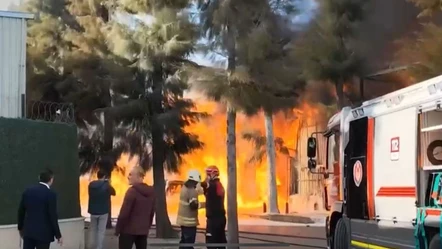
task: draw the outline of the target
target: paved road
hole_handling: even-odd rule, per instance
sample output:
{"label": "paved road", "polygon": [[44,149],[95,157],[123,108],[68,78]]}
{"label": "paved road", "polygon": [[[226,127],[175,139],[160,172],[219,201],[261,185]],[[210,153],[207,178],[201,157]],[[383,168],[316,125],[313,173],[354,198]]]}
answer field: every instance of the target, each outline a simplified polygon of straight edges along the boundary
{"label": "paved road", "polygon": [[240,234],[241,238],[245,238],[257,240],[263,240],[274,241],[273,244],[278,242],[288,244],[291,246],[285,248],[296,248],[300,249],[313,248],[325,248],[326,244],[324,234],[324,228],[322,227],[291,226],[240,226]]}
{"label": "paved road", "polygon": [[[302,249],[326,249],[326,244],[324,236],[324,224],[315,224],[311,225],[291,223],[281,222],[277,222],[266,220],[247,217],[242,217],[239,219],[240,239],[240,243],[248,243],[248,246],[241,246],[241,249],[279,248]],[[109,249],[118,249],[117,244],[118,245],[116,237],[112,236],[112,230],[109,230],[104,248]],[[205,218],[201,217],[200,219],[201,223],[199,229],[196,243],[204,243],[205,241],[204,231],[205,223]],[[156,239],[154,230],[151,231],[149,242],[155,244],[174,243],[178,243],[178,240],[166,241]],[[258,246],[252,246],[258,244],[268,244],[268,247]],[[177,247],[161,247],[149,247],[151,248],[179,248]],[[275,246],[277,243],[287,245],[283,247]],[[173,224],[176,217],[171,216],[170,218]],[[207,247],[195,246],[195,249],[200,248],[205,248]]]}
{"label": "paved road", "polygon": [[[246,243],[250,245],[240,247],[243,249],[278,248],[303,249],[324,249],[326,245],[324,237],[324,228],[319,226],[313,227],[309,227],[305,225],[291,226],[277,226],[273,225],[240,225],[240,243]],[[153,229],[150,235],[149,242],[157,246],[149,248],[178,248],[176,247],[167,247],[159,246],[159,244],[170,243],[178,243],[178,240],[170,240],[166,241],[155,238],[155,230]],[[117,241],[116,237],[112,236],[112,230],[108,230],[107,236],[104,249],[117,249]],[[204,229],[200,228],[198,231],[197,239],[196,243],[204,243],[205,241]],[[204,248],[206,247],[197,246],[194,248]],[[258,244],[260,246],[254,246]],[[282,247],[276,245],[278,244]]]}
{"label": "paved road", "polygon": [[[258,249],[269,248],[274,249],[278,248],[303,249],[325,249],[325,241],[322,237],[323,233],[323,229],[316,227],[273,227],[273,234],[266,233],[269,229],[269,227],[261,226],[241,226],[240,243],[247,243],[247,246],[241,246],[241,249]],[[159,244],[170,243],[178,243],[178,240],[169,240],[167,241],[156,239],[154,230],[149,237],[149,243],[155,245],[148,248],[178,248],[175,246],[158,246]],[[118,249],[117,237],[112,236],[112,231],[108,231],[105,243],[104,248],[109,249]],[[205,239],[203,231],[199,231],[196,243],[204,243]],[[285,244],[288,246],[280,247],[275,245],[278,244]],[[195,249],[206,248],[201,246],[195,246]],[[266,247],[262,246],[268,244]]]}

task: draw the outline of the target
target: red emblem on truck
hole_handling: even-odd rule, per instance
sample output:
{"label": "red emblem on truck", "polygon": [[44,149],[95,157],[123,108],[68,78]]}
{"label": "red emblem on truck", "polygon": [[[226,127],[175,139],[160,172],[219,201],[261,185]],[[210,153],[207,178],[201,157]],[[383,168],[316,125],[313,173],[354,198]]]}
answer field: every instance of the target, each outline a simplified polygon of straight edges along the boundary
{"label": "red emblem on truck", "polygon": [[354,182],[357,188],[358,187],[359,187],[362,181],[363,175],[363,170],[361,162],[358,160],[354,163],[353,168],[353,176]]}

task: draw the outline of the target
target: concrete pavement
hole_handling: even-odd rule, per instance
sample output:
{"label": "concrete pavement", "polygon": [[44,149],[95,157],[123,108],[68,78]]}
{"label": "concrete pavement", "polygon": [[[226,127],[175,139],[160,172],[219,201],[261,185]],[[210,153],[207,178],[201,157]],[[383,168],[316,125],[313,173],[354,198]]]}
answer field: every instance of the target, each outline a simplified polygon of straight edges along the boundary
{"label": "concrete pavement", "polygon": [[[239,219],[240,243],[264,244],[268,244],[268,247],[245,246],[241,246],[241,249],[280,248],[303,249],[326,248],[324,223],[321,215],[317,215],[318,218],[313,218],[314,223],[308,224],[303,223],[283,222],[264,219],[261,217],[252,217],[249,215],[240,215]],[[104,246],[105,249],[118,249],[118,238],[113,235],[113,230],[108,230]],[[204,231],[206,219],[202,213],[199,218],[200,224],[196,243],[205,243]],[[155,232],[153,229],[149,236],[149,244],[158,244],[171,243],[175,244],[179,242],[179,239],[165,240],[155,238]],[[275,243],[284,243],[288,245],[287,247],[274,247]],[[175,225],[176,215],[170,215],[171,222]],[[149,247],[152,248],[179,248],[176,246],[168,247]],[[207,248],[205,247],[195,247],[195,249],[200,248]],[[314,217],[312,215],[307,217]]]}
{"label": "concrete pavement", "polygon": [[[240,225],[240,243],[248,243],[248,246],[241,246],[242,249],[279,248],[302,249],[324,249],[326,245],[324,237],[324,229],[319,227],[281,226],[244,225]],[[113,230],[108,230],[105,240],[104,248],[109,249],[118,249],[118,238],[113,235]],[[148,242],[150,244],[159,244],[170,243],[175,244],[180,241],[177,239],[167,239],[167,240],[155,238],[155,230],[152,228]],[[199,229],[196,243],[205,243],[204,229]],[[177,246],[163,246],[159,247],[149,247],[152,248],[173,248],[177,249]],[[275,243],[286,244],[286,247],[275,247]],[[264,245],[268,244],[268,247],[249,245],[251,244],[257,244]],[[197,247],[194,249],[205,248],[207,247]]]}

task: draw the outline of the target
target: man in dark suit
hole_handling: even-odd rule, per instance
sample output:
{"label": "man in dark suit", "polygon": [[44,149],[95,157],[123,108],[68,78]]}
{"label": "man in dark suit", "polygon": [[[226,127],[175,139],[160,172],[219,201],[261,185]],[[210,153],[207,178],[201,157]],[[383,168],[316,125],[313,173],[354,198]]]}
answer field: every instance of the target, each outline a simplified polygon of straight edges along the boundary
{"label": "man in dark suit", "polygon": [[50,189],[54,179],[54,173],[50,170],[46,170],[39,175],[39,183],[25,190],[22,196],[18,212],[18,229],[23,240],[23,249],[49,249],[50,243],[54,241],[54,236],[61,246],[63,242],[58,223],[57,208],[57,198],[55,192]]}

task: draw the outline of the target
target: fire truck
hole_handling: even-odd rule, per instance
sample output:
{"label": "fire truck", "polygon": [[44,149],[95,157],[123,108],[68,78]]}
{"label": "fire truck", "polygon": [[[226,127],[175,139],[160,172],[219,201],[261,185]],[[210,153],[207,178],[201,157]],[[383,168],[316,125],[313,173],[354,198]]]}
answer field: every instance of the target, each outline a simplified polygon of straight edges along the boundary
{"label": "fire truck", "polygon": [[328,198],[330,213],[326,220],[326,234],[328,247],[333,249],[364,248],[384,249],[393,248],[407,248],[432,249],[441,248],[442,204],[442,76],[438,76],[377,98],[366,101],[356,108],[345,107],[329,120],[326,131],[314,134],[307,140],[308,167],[312,173],[324,173],[316,167],[316,153],[323,153],[316,147],[318,136],[324,136],[327,142],[326,151],[326,169],[324,175],[328,180]]}

